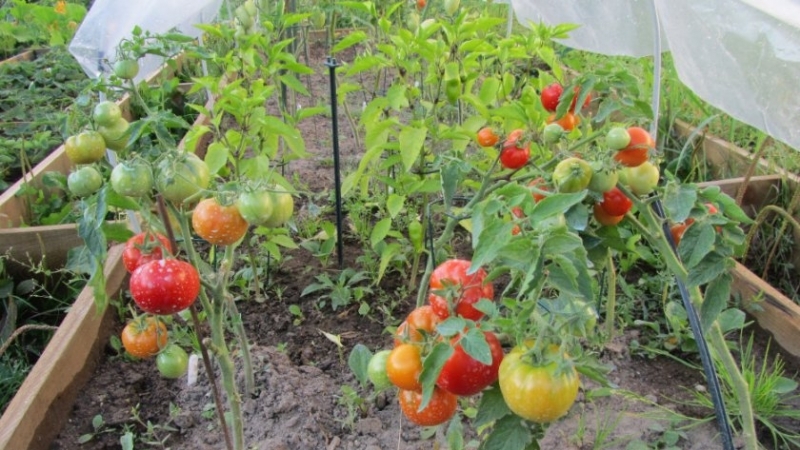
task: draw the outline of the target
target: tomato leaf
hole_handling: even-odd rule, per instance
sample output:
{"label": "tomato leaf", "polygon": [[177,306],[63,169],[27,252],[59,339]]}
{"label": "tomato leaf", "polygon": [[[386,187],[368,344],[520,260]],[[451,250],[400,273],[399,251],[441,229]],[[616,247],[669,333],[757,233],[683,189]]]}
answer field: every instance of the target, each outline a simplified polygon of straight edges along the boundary
{"label": "tomato leaf", "polygon": [[528,446],[533,441],[533,436],[523,420],[513,414],[511,415],[506,415],[496,421],[492,430],[480,448],[482,450],[527,450]]}
{"label": "tomato leaf", "polygon": [[453,353],[453,349],[448,343],[440,342],[433,347],[429,354],[425,358],[423,362],[423,367],[419,379],[422,386],[422,400],[419,407],[419,411],[423,410],[427,407],[431,400],[438,377],[444,365]]}
{"label": "tomato leaf", "polygon": [[439,334],[446,338],[452,337],[456,335],[462,331],[467,325],[466,320],[460,317],[450,317],[445,320],[437,325],[436,328]]}
{"label": "tomato leaf", "polygon": [[667,184],[662,201],[663,205],[667,212],[667,216],[675,222],[683,222],[688,218],[692,208],[697,200],[697,193],[694,187],[671,182]]}
{"label": "tomato leaf", "polygon": [[723,334],[727,333],[734,330],[741,330],[744,326],[746,316],[744,312],[735,308],[731,308],[722,312],[717,319]]}
{"label": "tomato leaf", "polygon": [[700,264],[707,254],[713,250],[716,236],[714,229],[711,225],[705,222],[697,222],[687,228],[681,240],[678,248],[679,254],[687,269],[691,269]]}
{"label": "tomato leaf", "polygon": [[563,213],[575,205],[583,201],[587,194],[587,190],[576,193],[563,194],[561,193],[548,196],[537,203],[530,215],[530,222],[536,223],[560,213]]}
{"label": "tomato leaf", "polygon": [[713,323],[726,307],[730,298],[732,278],[729,273],[725,273],[709,283],[705,291],[705,295],[700,311],[702,330],[709,330]]}
{"label": "tomato leaf", "polygon": [[492,353],[483,331],[477,328],[473,328],[466,333],[459,343],[467,354],[474,359],[483,364],[488,365],[492,364]]}
{"label": "tomato leaf", "polygon": [[495,384],[486,389],[482,392],[477,414],[475,418],[475,428],[480,428],[498,420],[512,413],[508,407],[497,384]]}
{"label": "tomato leaf", "polygon": [[460,415],[456,414],[450,421],[446,434],[449,450],[463,450],[464,446],[463,427]]}
{"label": "tomato leaf", "polygon": [[367,386],[368,380],[368,368],[369,362],[373,355],[371,351],[365,346],[359,343],[354,346],[348,358],[348,365],[362,386],[363,387]]}
{"label": "tomato leaf", "polygon": [[710,252],[704,259],[702,263],[697,265],[693,270],[689,271],[687,282],[688,287],[698,286],[709,282],[729,270],[733,267],[733,261],[716,252]]}

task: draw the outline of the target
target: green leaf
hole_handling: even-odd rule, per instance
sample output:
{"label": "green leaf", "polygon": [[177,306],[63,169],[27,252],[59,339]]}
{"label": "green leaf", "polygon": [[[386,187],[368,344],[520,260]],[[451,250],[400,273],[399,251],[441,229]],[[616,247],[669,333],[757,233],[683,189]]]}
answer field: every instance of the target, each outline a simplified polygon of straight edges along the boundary
{"label": "green leaf", "polygon": [[483,82],[480,89],[478,96],[483,103],[488,105],[492,104],[496,101],[498,92],[500,87],[500,80],[494,77],[487,77]]}
{"label": "green leaf", "polygon": [[[476,270],[480,267],[488,264],[492,262],[503,248],[512,238],[513,223],[500,220],[494,220],[485,227],[481,228],[479,236],[475,237],[475,229],[473,229],[473,240],[475,247],[470,271]],[[476,222],[473,219],[473,228]]]}
{"label": "green leaf", "polygon": [[704,259],[702,263],[696,266],[693,270],[689,271],[687,282],[688,287],[699,286],[709,282],[732,268],[733,264],[732,260],[723,256],[716,252],[711,252]]}
{"label": "green leaf", "polygon": [[667,216],[674,222],[683,222],[688,218],[691,211],[697,200],[697,193],[694,187],[690,185],[686,185],[675,182],[669,182],[666,186],[662,202],[667,212]]}
{"label": "green leaf", "polygon": [[120,438],[120,443],[123,450],[134,450],[134,434],[130,431],[126,431]]}
{"label": "green leaf", "polygon": [[386,96],[392,109],[399,111],[405,108],[408,108],[409,104],[408,99],[406,95],[407,90],[405,85],[396,84],[390,87],[387,92]]}
{"label": "green leaf", "polygon": [[419,378],[422,385],[422,392],[423,394],[421,403],[419,407],[419,411],[424,410],[430,402],[438,378],[443,366],[453,353],[453,349],[449,344],[442,342],[438,342],[431,350],[429,354],[425,358],[423,362],[423,368]]}
{"label": "green leaf", "polygon": [[721,313],[717,319],[723,334],[733,331],[740,331],[744,326],[746,316],[744,312],[735,308],[729,308]]}
{"label": "green leaf", "polygon": [[727,306],[730,299],[731,291],[732,277],[729,273],[725,273],[709,283],[705,291],[705,294],[700,313],[701,319],[701,325],[703,330],[709,330],[716,319]]}
{"label": "green leaf", "polygon": [[449,161],[441,170],[441,182],[445,208],[449,210],[452,204],[453,197],[454,197],[463,174],[460,163],[456,161]]}
{"label": "green leaf", "polygon": [[427,134],[427,127],[419,128],[408,126],[402,129],[399,136],[400,151],[404,167],[407,172],[410,171],[416,161],[421,153]]}
{"label": "green leaf", "polygon": [[393,219],[396,218],[397,214],[402,210],[406,197],[404,196],[393,193],[394,194],[390,194],[387,200],[387,208],[391,218]]}
{"label": "green leaf", "polygon": [[367,34],[362,31],[358,31],[350,33],[346,36],[333,47],[330,54],[335,54],[348,48],[360,43],[367,39]]}
{"label": "green leaf", "polygon": [[349,355],[348,361],[348,365],[359,381],[362,387],[367,385],[368,379],[367,371],[369,362],[373,355],[371,351],[367,347],[362,344],[356,344]]}
{"label": "green leaf", "polygon": [[497,420],[491,432],[487,437],[480,449],[483,450],[526,450],[527,446],[531,443],[533,439],[530,431],[522,419],[515,415],[507,415]]}
{"label": "green leaf", "polygon": [[452,316],[435,326],[438,333],[447,338],[455,336],[459,333],[466,328],[467,324],[466,320],[460,317]]}
{"label": "green leaf", "polygon": [[307,90],[304,84],[298,80],[295,76],[288,74],[284,74],[279,77],[282,83],[283,83],[291,89],[296,92],[306,96],[310,95]]}
{"label": "green leaf", "polygon": [[212,175],[216,175],[222,167],[226,165],[229,153],[228,149],[222,142],[214,142],[209,145],[204,159]]}
{"label": "green leaf", "polygon": [[479,362],[485,365],[492,365],[492,357],[491,350],[487,342],[483,331],[477,328],[472,328],[462,338],[459,343],[467,354],[468,355]]}
{"label": "green leaf", "polygon": [[103,233],[108,241],[117,242],[125,242],[134,235],[133,231],[129,228],[127,223],[117,222],[104,222],[101,226]]}
{"label": "green leaf", "polygon": [[530,216],[531,223],[536,223],[560,213],[565,213],[573,206],[583,201],[587,194],[586,190],[577,193],[563,194],[561,193],[548,196],[537,203],[536,204]]}
{"label": "green leaf", "polygon": [[393,242],[381,250],[380,254],[381,255],[378,273],[376,279],[374,283],[376,284],[380,282],[386,271],[389,265],[396,255],[400,253],[401,249],[400,244]]}
{"label": "green leaf", "polygon": [[512,413],[508,407],[497,384],[496,383],[482,392],[481,398],[474,424],[475,428],[480,428],[490,424]]}
{"label": "green leaf", "polygon": [[704,222],[697,222],[686,228],[678,248],[679,254],[687,269],[691,269],[701,263],[705,256],[713,250],[716,237],[715,231],[712,225]]}
{"label": "green leaf", "polygon": [[385,218],[376,223],[372,231],[370,238],[371,245],[374,250],[379,242],[383,241],[383,240],[387,235],[391,228],[391,218]]}
{"label": "green leaf", "polygon": [[450,450],[463,450],[464,446],[463,427],[460,415],[456,414],[451,420],[447,428],[446,437],[449,449]]}

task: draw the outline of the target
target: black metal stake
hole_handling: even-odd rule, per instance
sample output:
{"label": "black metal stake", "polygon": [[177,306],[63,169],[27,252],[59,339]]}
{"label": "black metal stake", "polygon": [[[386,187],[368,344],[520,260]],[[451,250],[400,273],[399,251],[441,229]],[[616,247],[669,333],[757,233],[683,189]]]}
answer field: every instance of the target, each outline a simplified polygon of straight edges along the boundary
{"label": "black metal stake", "polygon": [[334,166],[336,217],[337,238],[336,242],[337,246],[337,255],[339,268],[343,269],[344,264],[343,259],[343,240],[341,188],[340,169],[339,134],[338,130],[337,93],[335,70],[339,63],[331,56],[327,56],[326,65],[329,69],[332,125]]}

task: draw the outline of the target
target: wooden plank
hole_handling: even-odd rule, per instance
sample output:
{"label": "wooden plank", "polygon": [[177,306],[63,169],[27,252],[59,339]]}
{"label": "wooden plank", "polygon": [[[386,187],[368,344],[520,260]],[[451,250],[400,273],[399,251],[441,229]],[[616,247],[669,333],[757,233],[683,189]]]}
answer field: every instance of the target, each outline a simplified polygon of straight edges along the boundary
{"label": "wooden plank", "polygon": [[779,345],[789,353],[796,358],[800,358],[800,306],[787,297],[753,273],[742,264],[736,263],[733,273],[734,277],[733,290],[739,297],[743,309],[756,319],[760,327],[770,332]]}
{"label": "wooden plank", "polygon": [[[782,183],[782,177],[779,175],[763,175],[751,177],[745,190],[741,206],[752,218],[766,205],[775,203],[778,199]],[[726,194],[735,198],[742,183],[744,183],[744,178],[741,177],[708,182],[698,183],[698,187],[718,186]]]}
{"label": "wooden plank", "polygon": [[0,65],[9,64],[18,62],[23,61],[29,61],[33,59],[37,54],[37,50],[28,50],[11,57],[0,61]]}
{"label": "wooden plank", "polygon": [[[0,419],[0,448],[19,450],[46,450],[67,419],[78,392],[91,376],[96,366],[103,347],[110,333],[113,320],[114,308],[108,307],[103,314],[98,314],[91,288],[87,287],[80,294],[39,359]],[[116,297],[124,286],[127,274],[121,259],[123,244],[111,248],[104,268],[107,282],[106,291],[110,297]]]}
{"label": "wooden plank", "polygon": [[[67,259],[68,253],[72,248],[83,245],[83,241],[78,234],[76,224],[60,224],[62,225],[45,226],[0,230],[0,249],[4,249],[13,261],[9,261],[9,270],[16,271],[14,265],[19,265],[21,270],[26,265],[44,263],[50,268],[59,268],[65,266]],[[17,264],[13,262],[18,261],[22,264]]]}

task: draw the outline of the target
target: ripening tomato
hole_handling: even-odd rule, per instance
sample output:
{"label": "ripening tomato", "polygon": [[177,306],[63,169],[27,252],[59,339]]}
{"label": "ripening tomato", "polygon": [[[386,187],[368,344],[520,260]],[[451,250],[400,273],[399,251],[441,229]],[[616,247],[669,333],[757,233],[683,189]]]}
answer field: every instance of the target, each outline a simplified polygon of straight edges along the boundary
{"label": "ripening tomato", "polygon": [[433,272],[430,279],[430,285],[429,302],[437,316],[442,319],[448,318],[453,310],[457,316],[472,320],[479,320],[484,314],[480,311],[475,309],[473,305],[483,298],[493,301],[494,293],[492,282],[485,282],[486,272],[481,268],[471,274],[466,274],[472,262],[466,260],[452,259],[441,263]]}
{"label": "ripening tomato", "polygon": [[708,210],[708,214],[713,215],[713,214],[717,214],[719,211],[717,207],[714,204],[710,203],[705,203],[705,205]]}
{"label": "ripening tomato", "polygon": [[558,106],[560,98],[563,92],[563,87],[559,82],[554,82],[544,88],[541,93],[540,98],[542,105],[546,110],[551,112],[555,112]]}
{"label": "ripening tomato", "polygon": [[163,250],[167,250],[168,254],[173,254],[174,251],[169,240],[166,236],[156,233],[147,231],[139,233],[128,239],[122,254],[123,263],[128,272],[132,272],[140,266],[148,262],[163,259]]}
{"label": "ripening tomato", "polygon": [[508,147],[504,147],[500,153],[500,160],[501,164],[504,168],[513,170],[518,169],[526,165],[530,157],[530,150],[528,146],[522,148],[515,146]]}
{"label": "ripening tomato", "polygon": [[400,389],[415,390],[421,389],[419,378],[422,371],[422,366],[421,351],[419,346],[411,344],[402,344],[397,346],[392,350],[386,361],[386,373],[390,381]]}
{"label": "ripening tomato", "polygon": [[242,217],[236,204],[227,205],[221,205],[216,198],[209,198],[201,201],[194,209],[192,213],[192,225],[194,230],[201,238],[214,245],[230,245],[240,240],[247,232],[249,225],[247,221]]}
{"label": "ripening tomato", "polygon": [[66,154],[70,161],[76,164],[90,164],[99,161],[105,155],[106,145],[102,135],[96,131],[85,131],[76,135],[68,137],[64,145]]}
{"label": "ripening tomato", "polygon": [[553,172],[553,180],[559,192],[566,193],[575,193],[587,189],[593,175],[593,170],[588,162],[577,157],[569,157],[559,162],[556,166]]}
{"label": "ripening tomato", "polygon": [[179,312],[193,304],[200,292],[200,278],[196,268],[187,262],[174,259],[162,259],[148,262],[140,266],[131,274],[130,283],[130,292],[133,299],[139,308],[148,313],[160,315],[167,315]]}
{"label": "ripening tomato", "polygon": [[612,216],[620,216],[626,214],[633,207],[633,203],[619,188],[615,187],[610,190],[603,193],[603,199],[600,203],[600,205],[606,213]]}
{"label": "ripening tomato", "polygon": [[429,305],[424,305],[413,310],[400,325],[395,332],[395,346],[405,343],[420,343],[424,340],[424,336],[429,336],[433,334],[436,326],[440,321],[439,317],[434,313],[433,308]]}
{"label": "ripening tomato", "polygon": [[291,217],[294,210],[294,201],[291,193],[281,186],[276,185],[271,188],[273,211],[269,218],[262,225],[273,228],[283,226]]}
{"label": "ripening tomato", "polygon": [[435,386],[432,397],[428,405],[420,411],[420,406],[422,402],[422,393],[418,391],[408,390],[401,390],[398,394],[401,409],[405,416],[413,423],[420,426],[435,426],[446,422],[455,414],[458,402],[458,397]]}
{"label": "ripening tomato", "polygon": [[630,188],[631,192],[639,196],[649,195],[655,188],[659,180],[660,175],[658,167],[649,161],[646,161],[635,167],[628,167],[624,168],[626,183]]}
{"label": "ripening tomato", "polygon": [[670,230],[674,243],[676,247],[680,244],[682,237],[689,225],[685,223],[678,223],[671,226]]}
{"label": "ripening tomato", "polygon": [[[539,190],[546,191],[548,190],[543,178],[540,177],[535,179],[528,183],[528,186]],[[533,191],[532,195],[535,202],[538,202],[547,197],[546,195]]]}
{"label": "ripening tomato", "polygon": [[655,148],[655,142],[647,130],[639,127],[629,127],[627,130],[630,137],[628,145],[621,149],[614,155],[614,159],[624,166],[631,167],[636,167],[648,160],[650,150]]}
{"label": "ripening tomato", "polygon": [[139,317],[127,323],[121,334],[121,339],[123,346],[128,353],[137,358],[143,359],[153,357],[163,348],[167,345],[168,339],[168,332],[165,324],[155,317],[149,316],[139,316]]}
{"label": "ripening tomato", "polygon": [[427,3],[427,1],[425,0],[416,0],[416,5],[417,9],[421,11],[422,10],[424,9]]}
{"label": "ripening tomato", "polygon": [[454,351],[445,363],[437,380],[437,386],[455,395],[462,396],[470,396],[478,393],[497,380],[499,367],[503,358],[502,346],[493,332],[483,332],[491,353],[491,364],[484,364],[468,355],[458,340],[453,339]]}
{"label": "ripening tomato", "polygon": [[594,204],[593,210],[594,216],[598,223],[605,226],[612,226],[617,224],[622,221],[625,217],[625,215],[613,216],[607,213],[598,202]]}
{"label": "ripening tomato", "polygon": [[[522,418],[537,423],[548,423],[558,419],[567,413],[576,400],[580,384],[578,373],[574,367],[561,371],[556,361],[547,362],[540,365],[533,365],[526,355],[528,349],[524,346],[518,346],[505,356],[499,368],[499,384],[502,395],[509,409]],[[551,348],[549,352],[553,353],[558,350]]]}
{"label": "ripening tomato", "polygon": [[496,145],[499,141],[499,137],[494,131],[491,127],[483,127],[477,134],[477,141],[480,146],[485,147],[492,147]]}
{"label": "ripening tomato", "polygon": [[568,131],[572,130],[579,124],[579,120],[577,116],[570,112],[566,112],[562,117],[557,119],[555,113],[549,115],[546,122],[547,124],[551,124],[555,123],[562,127],[563,130]]}
{"label": "ripening tomato", "polygon": [[524,129],[516,129],[509,133],[509,134],[506,138],[503,144],[503,147],[516,147],[521,139],[523,138],[524,134]]}

